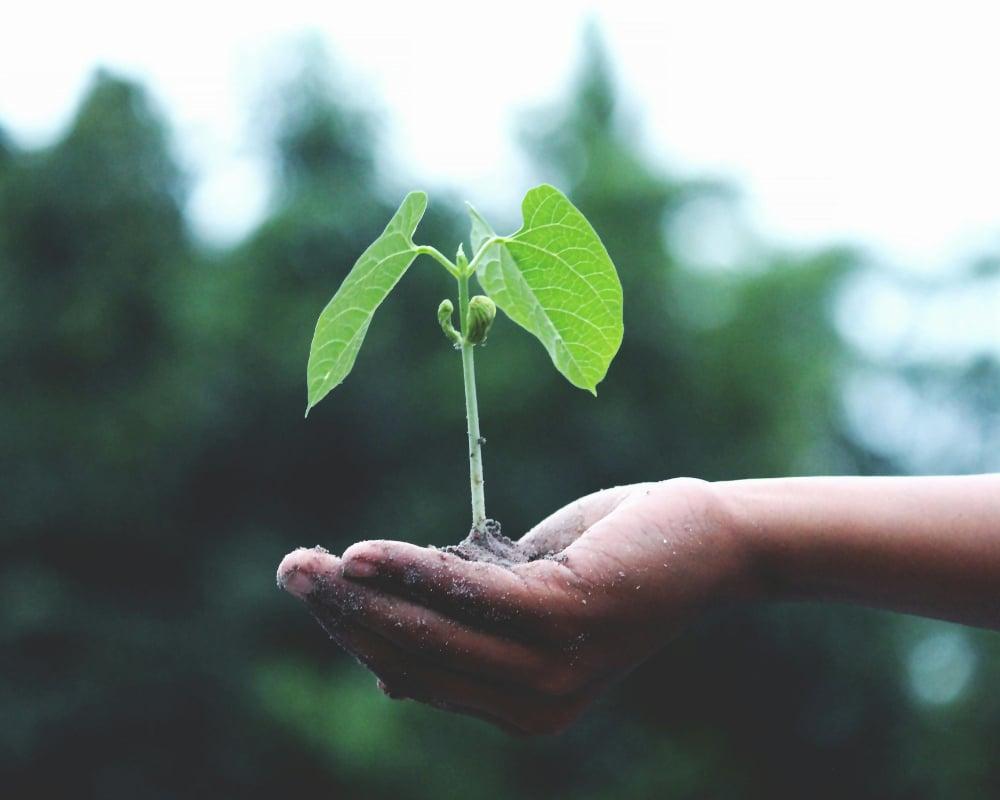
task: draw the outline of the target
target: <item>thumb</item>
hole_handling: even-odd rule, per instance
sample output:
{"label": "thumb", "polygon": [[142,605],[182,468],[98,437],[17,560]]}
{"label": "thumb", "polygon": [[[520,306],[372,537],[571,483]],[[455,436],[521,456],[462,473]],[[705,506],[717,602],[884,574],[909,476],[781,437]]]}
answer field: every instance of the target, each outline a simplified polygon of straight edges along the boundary
{"label": "thumb", "polygon": [[628,495],[633,487],[623,486],[599,491],[573,501],[537,524],[518,541],[531,557],[535,557],[562,552],[594,525],[613,511]]}

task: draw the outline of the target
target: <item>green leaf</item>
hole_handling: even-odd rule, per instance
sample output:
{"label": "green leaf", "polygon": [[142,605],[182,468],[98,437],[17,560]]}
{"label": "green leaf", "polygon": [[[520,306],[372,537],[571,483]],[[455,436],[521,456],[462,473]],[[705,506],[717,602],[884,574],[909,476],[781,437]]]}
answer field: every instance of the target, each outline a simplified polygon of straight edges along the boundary
{"label": "green leaf", "polygon": [[495,233],[474,207],[467,203],[468,208],[471,220],[471,235],[472,253],[475,254],[489,238],[493,237]]}
{"label": "green leaf", "polygon": [[[601,240],[579,210],[560,191],[546,184],[531,189],[522,201],[523,228],[491,246],[480,260],[476,275],[484,290],[511,319],[539,338],[558,370],[574,385],[596,394],[596,386],[605,376],[623,338],[622,290],[617,272]],[[495,233],[471,206],[473,248],[478,249]]]}
{"label": "green leaf", "polygon": [[407,195],[381,235],[361,255],[332,299],[319,316],[311,346],[307,370],[308,403],[306,414],[334,388],[342,382],[352,369],[374,313],[406,271],[418,254],[412,236],[426,209],[427,195],[416,190]]}

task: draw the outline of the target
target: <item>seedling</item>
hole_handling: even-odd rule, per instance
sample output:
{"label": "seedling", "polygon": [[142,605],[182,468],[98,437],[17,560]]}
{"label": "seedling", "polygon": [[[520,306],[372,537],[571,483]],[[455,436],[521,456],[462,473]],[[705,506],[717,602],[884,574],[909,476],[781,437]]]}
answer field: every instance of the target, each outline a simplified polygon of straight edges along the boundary
{"label": "seedling", "polygon": [[[432,246],[415,244],[412,238],[428,204],[426,194],[417,190],[408,194],[382,234],[362,254],[318,319],[307,366],[308,402],[306,414],[350,373],[374,313],[419,254],[432,257],[456,280],[459,329],[453,325],[454,304],[444,299],[437,310],[438,321],[447,339],[461,354],[467,415],[472,513],[472,534],[486,535],[489,529],[485,506],[482,447],[475,383],[474,348],[485,342],[498,308],[542,343],[556,368],[571,384],[594,393],[619,348],[623,337],[622,292],[617,272],[601,240],[580,211],[556,188],[543,184],[528,191],[522,203],[523,225],[516,233],[500,237],[470,205],[472,260],[467,259],[461,244],[453,262]],[[486,295],[470,296],[470,280],[474,274]]]}

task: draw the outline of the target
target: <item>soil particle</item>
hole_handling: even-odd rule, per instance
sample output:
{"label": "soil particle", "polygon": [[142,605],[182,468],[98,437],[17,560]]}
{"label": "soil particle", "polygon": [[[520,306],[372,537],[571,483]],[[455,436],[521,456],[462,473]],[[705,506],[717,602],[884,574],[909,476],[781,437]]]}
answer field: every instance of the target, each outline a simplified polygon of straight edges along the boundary
{"label": "soil particle", "polygon": [[457,556],[465,560],[499,565],[507,568],[552,556],[551,552],[540,553],[534,548],[528,548],[502,534],[500,522],[492,519],[487,519],[482,530],[473,528],[464,540],[458,544],[445,547],[443,551]]}

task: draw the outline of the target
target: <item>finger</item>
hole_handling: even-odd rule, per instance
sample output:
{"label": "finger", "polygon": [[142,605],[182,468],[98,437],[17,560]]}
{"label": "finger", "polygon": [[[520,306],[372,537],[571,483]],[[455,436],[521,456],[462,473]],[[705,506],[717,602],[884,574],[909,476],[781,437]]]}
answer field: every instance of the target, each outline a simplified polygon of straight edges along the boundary
{"label": "finger", "polygon": [[559,552],[597,522],[613,512],[636,487],[624,486],[597,492],[564,507],[534,527],[518,542],[537,560],[510,569],[497,565],[465,560],[451,553],[401,542],[382,540],[360,542],[348,548],[343,555],[344,575],[360,581],[367,581],[476,625],[548,635],[560,627],[552,615],[553,606],[572,592],[574,575],[552,561],[542,560],[542,556]]}
{"label": "finger", "polygon": [[534,558],[561,552],[593,525],[609,514],[634,490],[634,486],[622,486],[596,492],[569,503],[540,522],[518,541]]}
{"label": "finger", "polygon": [[410,698],[444,710],[460,713],[484,720],[514,735],[549,733],[564,729],[593,698],[590,694],[554,697],[495,684],[487,680],[456,672],[405,651],[379,635],[347,619],[333,624],[327,615],[324,626],[337,642],[352,653],[378,677],[382,689],[388,696],[398,699]]}
{"label": "finger", "polygon": [[475,717],[498,727],[511,735],[523,736],[528,732],[509,719],[483,707],[487,698],[480,697],[447,669],[439,666],[433,667],[422,659],[400,649],[377,634],[349,621],[334,622],[324,609],[323,615],[316,615],[325,629],[337,643],[376,675],[380,690],[392,699],[415,699],[445,710]]}
{"label": "finger", "polygon": [[562,555],[561,564],[574,574],[581,584],[591,589],[599,588],[612,589],[626,580],[636,576],[631,556],[633,550],[643,546],[641,542],[632,542],[631,538],[639,528],[639,522],[627,507],[619,506],[615,512],[597,522],[567,548]]}
{"label": "finger", "polygon": [[[430,668],[419,664],[420,658],[402,650],[372,631],[368,630],[344,617],[332,614],[327,607],[316,607],[307,601],[313,615],[324,629],[336,643],[376,676],[379,689],[388,697],[399,700],[408,699],[404,689],[413,683],[413,671],[419,667],[423,672]],[[509,721],[479,708],[448,704],[437,700],[434,705],[443,709],[476,717],[496,726],[512,735],[523,736],[526,732]],[[437,680],[444,681],[447,670],[439,668],[443,674]]]}
{"label": "finger", "polygon": [[286,557],[282,564],[283,585],[305,600],[318,618],[328,617],[334,625],[346,620],[370,630],[408,652],[427,657],[460,672],[489,676],[500,681],[543,689],[549,685],[557,653],[473,629],[432,609],[344,578],[341,573],[340,560],[324,552],[300,550]]}
{"label": "finger", "polygon": [[511,630],[521,627],[510,623],[528,623],[546,618],[545,588],[529,580],[530,570],[513,570],[493,564],[465,560],[453,554],[396,541],[376,540],[356,543],[344,552],[344,575],[358,582],[369,582],[476,625],[501,630]]}
{"label": "finger", "polygon": [[423,657],[404,650],[397,645],[328,606],[312,594],[306,596],[307,605],[332,639],[376,675],[381,691],[395,699],[410,698],[439,708],[479,718],[515,735],[557,732],[570,723],[595,696],[596,692],[579,692],[574,695],[550,696],[524,688],[498,685],[484,678],[466,675],[434,663]]}

